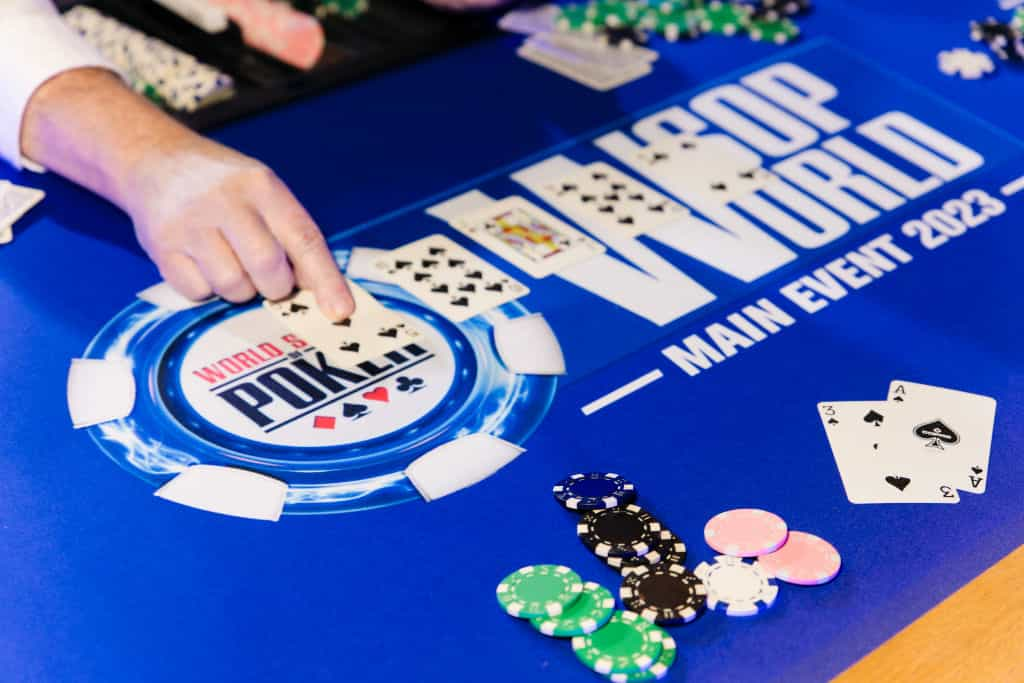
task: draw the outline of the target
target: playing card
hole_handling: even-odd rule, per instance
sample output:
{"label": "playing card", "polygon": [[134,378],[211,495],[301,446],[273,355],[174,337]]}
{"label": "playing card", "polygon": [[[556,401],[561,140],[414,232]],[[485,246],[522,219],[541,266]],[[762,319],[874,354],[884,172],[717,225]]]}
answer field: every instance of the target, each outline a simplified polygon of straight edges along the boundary
{"label": "playing card", "polygon": [[391,281],[399,285],[453,322],[458,323],[530,293],[528,288],[443,235],[436,234],[421,239],[394,250],[377,264],[377,268],[383,271]]}
{"label": "playing card", "polygon": [[603,245],[544,211],[521,197],[513,196],[496,202],[483,209],[451,221],[454,227],[480,244],[535,278],[542,278],[606,251]]}
{"label": "playing card", "polygon": [[959,503],[959,495],[951,480],[933,466],[933,462],[922,454],[898,452],[892,449],[886,441],[892,407],[885,401],[868,401],[864,402],[824,402],[818,404],[819,413],[848,498],[851,503]]}
{"label": "playing card", "polygon": [[888,393],[892,422],[888,429],[887,441],[893,448],[915,453],[933,462],[935,469],[946,475],[957,488],[974,493],[984,493],[987,487],[989,460],[997,401],[990,397],[894,379]]}
{"label": "playing card", "polygon": [[759,190],[777,178],[761,167],[761,157],[727,137],[716,134],[700,136],[681,134],[650,145],[637,152],[635,160],[649,177],[679,197],[706,202],[713,205],[723,205]]}
{"label": "playing card", "polygon": [[558,7],[552,3],[539,6],[512,10],[503,15],[497,24],[500,29],[507,32],[530,34],[542,33],[554,31],[560,11]]}
{"label": "playing card", "polygon": [[0,181],[0,244],[10,242],[13,236],[13,225],[32,208],[45,197],[45,193],[40,190],[16,185],[7,181]]}
{"label": "playing card", "polygon": [[356,310],[348,319],[335,323],[322,314],[312,292],[302,289],[288,298],[277,302],[264,301],[264,306],[288,329],[323,352],[332,362],[342,367],[351,367],[361,362],[373,359],[415,341],[420,334],[400,316],[383,306],[364,289],[350,280],[348,284],[356,305]]}
{"label": "playing card", "polygon": [[610,45],[605,41],[580,33],[547,32],[534,37],[532,43],[538,46],[553,47],[572,51],[588,58],[596,63],[608,66],[624,65],[639,62],[652,63],[658,60],[659,54],[656,50],[633,45],[628,49]]}
{"label": "playing card", "polygon": [[586,55],[580,53],[537,41],[534,36],[517,49],[518,56],[598,91],[607,91],[625,84],[650,73],[651,67],[648,62],[641,60],[622,66],[611,66],[597,63]]}
{"label": "playing card", "polygon": [[545,184],[540,192],[546,201],[573,218],[584,227],[598,225],[626,237],[634,237],[647,232],[660,225],[687,214],[688,210],[673,200],[633,179],[604,162],[595,162],[563,178]]}

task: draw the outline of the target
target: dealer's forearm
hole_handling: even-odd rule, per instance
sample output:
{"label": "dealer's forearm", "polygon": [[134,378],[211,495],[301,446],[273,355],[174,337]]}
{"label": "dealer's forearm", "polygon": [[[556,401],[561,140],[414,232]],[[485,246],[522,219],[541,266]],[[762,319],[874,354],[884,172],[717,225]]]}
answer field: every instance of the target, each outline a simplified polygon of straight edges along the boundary
{"label": "dealer's forearm", "polygon": [[116,75],[103,69],[83,68],[59,74],[38,88],[26,108],[21,131],[21,148],[24,155],[53,171],[107,198],[122,208],[126,208],[134,173],[146,158],[172,151],[194,134],[126,87]]}

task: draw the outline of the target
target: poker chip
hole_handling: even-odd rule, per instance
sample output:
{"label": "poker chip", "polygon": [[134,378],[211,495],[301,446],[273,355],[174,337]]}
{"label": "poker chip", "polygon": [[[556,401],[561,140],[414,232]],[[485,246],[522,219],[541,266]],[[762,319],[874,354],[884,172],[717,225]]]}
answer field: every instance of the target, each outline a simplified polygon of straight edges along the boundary
{"label": "poker chip", "polygon": [[504,578],[496,590],[498,602],[509,615],[521,618],[527,618],[547,616],[554,617],[561,615],[566,608],[578,599],[583,590],[583,586],[580,576],[567,567],[560,565],[541,564],[525,566]]}
{"label": "poker chip", "polygon": [[706,524],[704,532],[706,542],[713,549],[722,554],[740,557],[752,557],[770,553],[782,546],[786,541],[788,529],[784,520],[775,514],[759,509],[733,509],[714,516]]}
{"label": "poker chip", "polygon": [[667,562],[684,565],[687,557],[687,551],[685,543],[669,530],[664,528],[656,534],[654,546],[645,554],[633,556],[619,557],[606,557],[605,561],[607,565],[619,571],[621,575],[626,576],[634,572],[637,568],[653,566],[663,562]]}
{"label": "poker chip", "polygon": [[590,511],[584,514],[577,526],[577,534],[586,547],[600,557],[623,557],[643,555],[648,553],[662,527],[657,520],[638,505],[632,504],[624,506],[602,510]]}
{"label": "poker chip", "polygon": [[721,555],[716,557],[713,564],[702,562],[694,569],[694,574],[703,582],[707,592],[707,608],[715,610],[723,608],[728,616],[751,616],[774,605],[778,592],[778,587],[757,562],[748,563],[737,557]]}
{"label": "poker chip", "polygon": [[648,671],[661,656],[663,640],[668,637],[663,629],[640,618],[638,614],[628,611],[616,611],[602,628],[590,634],[572,638],[572,647],[580,661],[599,674],[627,674]]}
{"label": "poker chip", "polygon": [[633,502],[636,498],[635,485],[616,473],[590,472],[573,474],[559,482],[551,489],[555,499],[567,509],[585,511],[611,508]]}
{"label": "poker chip", "polygon": [[707,592],[704,584],[698,577],[679,564],[662,563],[651,568],[639,567],[625,578],[620,589],[620,597],[627,608],[640,614],[642,618],[653,623],[690,623],[705,610]]}
{"label": "poker chip", "polygon": [[677,647],[674,639],[667,635],[662,638],[662,652],[658,659],[650,668],[645,671],[630,673],[612,673],[607,678],[614,683],[642,683],[647,681],[662,680],[667,674],[669,669],[676,660]]}
{"label": "poker chip", "polygon": [[841,559],[836,549],[827,541],[815,535],[799,531],[790,531],[787,542],[780,548],[773,552],[758,557],[758,565],[770,576],[788,583],[809,586],[825,584],[834,579],[840,571]]}
{"label": "poker chip", "polygon": [[595,582],[586,582],[578,599],[565,608],[558,617],[537,617],[531,619],[532,625],[543,634],[555,637],[569,637],[589,634],[604,626],[615,612],[615,599],[609,590]]}

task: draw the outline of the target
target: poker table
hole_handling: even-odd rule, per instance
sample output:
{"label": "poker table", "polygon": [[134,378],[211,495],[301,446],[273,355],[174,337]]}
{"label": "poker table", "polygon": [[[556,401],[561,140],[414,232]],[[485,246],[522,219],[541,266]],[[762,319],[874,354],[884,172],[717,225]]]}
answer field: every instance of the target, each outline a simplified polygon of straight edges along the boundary
{"label": "poker table", "polygon": [[[317,219],[342,263],[353,246],[391,249],[434,232],[448,235],[530,286],[515,312],[542,312],[561,344],[568,374],[519,385],[498,432],[527,451],[481,483],[428,504],[401,486],[290,504],[277,524],[209,514],[154,498],[153,489],[168,473],[146,468],[173,443],[178,452],[244,452],[273,472],[255,446],[173,391],[176,366],[217,327],[248,311],[216,303],[163,319],[166,345],[131,347],[132,326],[149,314],[134,294],[158,280],[121,212],[60,178],[0,171],[3,178],[45,189],[47,199],[16,227],[15,242],[0,250],[0,417],[0,537],[5,548],[0,565],[0,667],[14,680],[596,681],[565,641],[545,637],[500,610],[493,593],[502,576],[528,563],[562,563],[616,591],[620,578],[576,540],[576,517],[552,501],[551,485],[574,471],[619,471],[637,484],[640,502],[688,543],[688,565],[713,559],[702,532],[708,518],[734,506],[764,508],[836,545],[844,564],[836,580],[814,589],[782,584],[775,606],[750,619],[711,613],[671,631],[680,651],[668,680],[825,680],[842,672],[1024,543],[1020,422],[1024,406],[1018,273],[1024,196],[1010,191],[1024,171],[1024,123],[1016,106],[1024,75],[1011,66],[980,82],[949,78],[936,70],[937,51],[967,44],[971,11],[950,2],[824,2],[802,21],[803,38],[789,47],[715,38],[658,47],[662,56],[651,75],[611,93],[595,93],[515,57],[516,35],[489,38],[435,58],[216,129],[212,136],[272,165]],[[748,76],[788,63],[835,88],[820,104],[848,123],[826,132],[806,110],[816,149],[835,135],[865,145],[862,124],[899,111],[977,153],[974,166],[849,226],[845,233],[812,247],[780,238],[794,257],[770,270],[740,277],[644,236],[609,243],[611,258],[660,271],[662,288],[629,301],[591,281],[586,287],[557,276],[534,280],[454,231],[427,210],[476,190],[494,198],[520,194],[543,206],[521,174],[557,156],[579,164],[602,161],[639,175],[597,141],[613,134],[656,136],[664,121],[704,121],[708,131],[732,134],[723,108],[710,120],[707,93],[751,92]],[[894,378],[972,391],[998,400],[987,493],[963,493],[957,505],[853,505],[847,501],[815,408],[823,400],[881,400]],[[69,361],[120,345],[135,349],[136,382],[163,395],[119,429],[72,430],[64,394]],[[781,294],[786,285],[879,238],[911,257],[891,271],[811,312]],[[664,351],[766,298],[793,321],[700,367]],[[903,224],[972,190],[1000,200],[1006,210],[966,233],[930,246]],[[384,476],[393,470],[357,441],[332,449],[334,464]],[[284,443],[280,468],[315,478],[323,447]],[[995,598],[960,615],[975,624],[1012,605],[1020,581],[1004,581]],[[373,436],[401,460],[406,422],[384,423]],[[660,378],[596,411],[592,402],[639,378]],[[695,282],[712,295],[689,309],[673,287]],[[468,339],[473,329],[438,324],[440,339]],[[923,179],[926,171],[876,150],[878,156]],[[760,150],[767,168],[804,149],[774,154]],[[423,419],[442,419],[449,408],[442,404]]]}

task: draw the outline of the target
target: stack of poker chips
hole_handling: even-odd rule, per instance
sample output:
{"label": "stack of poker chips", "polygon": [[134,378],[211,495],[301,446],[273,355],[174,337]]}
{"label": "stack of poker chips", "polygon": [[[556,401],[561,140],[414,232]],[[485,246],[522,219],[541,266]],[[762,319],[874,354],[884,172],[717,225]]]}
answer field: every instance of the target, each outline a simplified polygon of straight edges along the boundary
{"label": "stack of poker chips", "polygon": [[533,565],[522,568],[503,579],[496,590],[499,603],[509,615],[529,619],[534,628],[548,636],[570,638],[576,657],[594,671],[615,682],[661,680],[677,658],[676,642],[662,626],[689,624],[710,610],[735,617],[756,615],[773,606],[779,593],[777,581],[806,586],[826,584],[838,575],[842,560],[832,544],[808,532],[790,531],[784,519],[768,511],[747,508],[730,510],[711,517],[704,529],[705,542],[718,553],[711,562],[700,562],[692,571],[686,568],[687,550],[684,542],[648,511],[636,504],[636,485],[616,473],[590,472],[570,475],[551,489],[556,501],[566,509],[580,514],[576,535],[589,550],[623,577],[618,596],[624,608],[619,611],[610,592],[595,582],[583,582],[577,573],[562,565]]}
{"label": "stack of poker chips", "polygon": [[625,36],[633,42],[643,42],[647,32],[655,32],[671,42],[694,39],[706,34],[729,36],[747,35],[754,40],[785,44],[799,36],[799,28],[791,18],[811,10],[811,0],[758,0],[754,2],[731,2],[696,0],[592,0],[584,4],[568,4],[561,7],[557,23],[558,30],[591,34],[608,34],[613,41]]}
{"label": "stack of poker chips", "polygon": [[192,112],[204,106],[230,98],[234,93],[234,82],[230,76],[197,60],[192,56],[156,38],[152,37],[84,5],[76,5],[64,15],[66,22],[118,69],[135,90],[172,111]]}
{"label": "stack of poker chips", "polygon": [[278,0],[207,0],[225,11],[229,18],[239,26],[245,44],[296,68],[308,71],[317,65],[325,49],[326,41],[324,30],[315,17],[295,9],[289,3]]}

